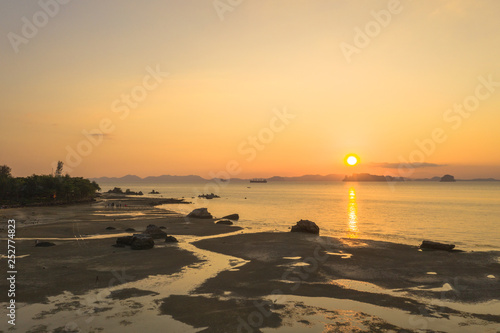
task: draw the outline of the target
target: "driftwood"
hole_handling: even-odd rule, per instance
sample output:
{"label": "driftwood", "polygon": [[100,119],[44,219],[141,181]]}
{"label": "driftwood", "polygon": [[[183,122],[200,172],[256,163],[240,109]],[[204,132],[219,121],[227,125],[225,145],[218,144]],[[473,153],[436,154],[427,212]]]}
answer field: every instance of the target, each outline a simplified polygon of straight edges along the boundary
{"label": "driftwood", "polygon": [[453,244],[447,244],[430,241],[424,240],[420,246],[420,249],[442,250],[445,251],[452,251],[455,247],[455,245]]}

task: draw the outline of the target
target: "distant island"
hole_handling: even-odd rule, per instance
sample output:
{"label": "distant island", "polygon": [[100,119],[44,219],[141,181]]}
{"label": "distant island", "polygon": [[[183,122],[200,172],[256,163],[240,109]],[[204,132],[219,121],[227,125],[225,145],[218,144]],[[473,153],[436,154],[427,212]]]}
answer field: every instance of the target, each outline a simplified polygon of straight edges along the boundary
{"label": "distant island", "polygon": [[[360,173],[349,176],[337,174],[319,175],[309,175],[285,177],[286,176],[275,176],[267,178],[262,178],[269,182],[285,182],[290,181],[303,182],[312,182],[321,181],[325,182],[336,181],[379,181],[429,181],[438,182],[442,179],[441,175],[430,178],[410,178],[376,175],[372,175],[368,173]],[[90,178],[90,180],[99,183],[148,183],[152,184],[161,183],[203,182],[207,182],[211,181],[219,183],[226,182],[249,182],[251,178],[236,178],[224,179],[219,177],[210,179],[196,175],[178,176],[173,175],[151,176],[143,178],[133,175],[127,175],[122,177],[110,177]],[[477,178],[475,179],[454,179],[457,181],[474,181],[495,182],[500,180],[492,178]]]}
{"label": "distant island", "polygon": [[350,176],[345,176],[343,180],[345,182],[379,182],[404,181],[406,180],[402,177],[397,177],[387,176],[373,175],[366,173],[361,173],[357,174],[354,174]]}
{"label": "distant island", "polygon": [[454,176],[448,174],[441,177],[440,182],[456,182],[455,178],[454,177]]}

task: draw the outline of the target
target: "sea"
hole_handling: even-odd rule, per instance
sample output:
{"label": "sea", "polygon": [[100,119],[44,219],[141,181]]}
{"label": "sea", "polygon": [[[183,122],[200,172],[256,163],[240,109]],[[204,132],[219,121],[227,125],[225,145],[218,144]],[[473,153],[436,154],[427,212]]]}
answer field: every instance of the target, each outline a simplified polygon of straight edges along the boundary
{"label": "sea", "polygon": [[[289,231],[292,225],[302,219],[314,221],[320,228],[320,235],[360,239],[379,240],[418,246],[424,240],[429,240],[455,244],[457,249],[469,251],[500,251],[500,182],[478,181],[459,181],[451,183],[414,181],[408,182],[351,182],[317,181],[313,182],[291,181],[280,181],[264,183],[251,183],[247,181],[207,181],[205,182],[149,183],[141,182],[130,183],[110,182],[98,182],[104,192],[115,187],[143,192],[147,197],[183,198],[193,204],[162,205],[161,208],[187,214],[195,208],[206,207],[211,214],[218,218],[235,213],[241,215],[237,224],[249,232],[272,231]],[[216,193],[220,198],[209,199],[199,198],[198,195]],[[153,189],[161,193],[156,195],[148,194]]]}

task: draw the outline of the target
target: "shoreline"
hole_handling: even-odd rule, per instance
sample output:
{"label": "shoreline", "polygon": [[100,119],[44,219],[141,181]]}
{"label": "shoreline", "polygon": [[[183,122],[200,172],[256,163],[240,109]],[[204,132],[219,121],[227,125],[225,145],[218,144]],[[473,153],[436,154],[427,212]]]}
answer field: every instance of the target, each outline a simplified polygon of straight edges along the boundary
{"label": "shoreline", "polygon": [[[204,327],[215,330],[227,327],[232,331],[249,327],[256,331],[291,326],[315,329],[330,317],[352,327],[362,326],[383,331],[403,329],[441,329],[448,324],[465,332],[499,324],[500,290],[497,286],[500,278],[499,251],[451,253],[445,252],[421,252],[414,246],[377,241],[329,237],[287,232],[246,232],[243,222],[230,226],[214,224],[214,220],[189,219],[172,212],[149,205],[155,198],[119,198],[112,197],[93,204],[66,208],[38,207],[33,215],[23,209],[11,209],[11,215],[20,218],[16,244],[20,258],[16,261],[19,268],[17,300],[20,304],[18,321],[26,330],[38,327],[39,332],[66,326],[69,317],[84,331],[89,331],[89,324],[77,318],[77,313],[91,311],[92,325],[101,325],[105,331],[136,329],[135,319],[154,316],[153,322],[177,325],[187,332]],[[172,245],[156,240],[152,250],[135,251],[128,248],[112,248],[116,235],[131,227],[140,232],[149,224],[164,226],[166,233],[179,239],[180,243]],[[55,238],[56,246],[45,248],[34,247],[33,239]],[[106,200],[120,200],[128,209],[105,209]],[[106,296],[89,305],[85,299],[98,293]],[[263,324],[255,326],[248,319],[252,316],[263,317]],[[212,318],[214,309],[227,312],[219,321]],[[86,239],[84,235],[98,235],[110,238]],[[347,320],[353,310],[358,319]],[[404,314],[408,318],[402,321],[394,319]],[[117,312],[117,317],[108,318],[110,312]],[[318,302],[322,296],[329,302]],[[135,304],[136,309],[131,310],[129,304]],[[0,288],[7,288],[2,280]],[[116,230],[106,230],[109,225]]]}

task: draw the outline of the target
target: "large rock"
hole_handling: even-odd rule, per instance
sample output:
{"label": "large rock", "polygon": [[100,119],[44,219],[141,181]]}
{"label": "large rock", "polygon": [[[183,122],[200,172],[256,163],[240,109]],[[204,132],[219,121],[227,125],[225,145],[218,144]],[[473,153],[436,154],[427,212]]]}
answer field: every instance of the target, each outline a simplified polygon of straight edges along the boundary
{"label": "large rock", "polygon": [[233,225],[233,222],[229,220],[225,219],[220,219],[222,220],[219,220],[215,223],[218,224],[229,225]]}
{"label": "large rock", "polygon": [[291,227],[291,232],[303,232],[315,234],[319,234],[319,227],[314,222],[307,220],[300,220],[300,221],[296,223],[296,225]]}
{"label": "large rock", "polygon": [[118,237],[116,241],[117,246],[118,245],[122,245],[124,246],[126,245],[130,246],[131,245],[133,240],[133,236],[126,236],[122,237]]}
{"label": "large rock", "polygon": [[168,235],[158,227],[155,225],[151,225],[153,224],[149,225],[148,225],[146,229],[143,233],[143,234],[147,234],[149,235],[154,239],[161,239],[166,237]]}
{"label": "large rock", "polygon": [[420,249],[436,250],[451,251],[455,248],[455,245],[453,244],[447,244],[424,240],[420,246]]}
{"label": "large rock", "polygon": [[239,219],[239,214],[232,214],[222,217],[222,219],[226,219],[236,221],[240,220]]}
{"label": "large rock", "polygon": [[208,212],[207,208],[197,208],[199,209],[194,209],[192,212],[187,215],[187,217],[190,217],[204,219],[211,219],[214,217]]}
{"label": "large rock", "polygon": [[135,234],[132,241],[131,245],[131,249],[135,250],[139,250],[150,249],[154,247],[154,241],[151,235],[145,234]]}

